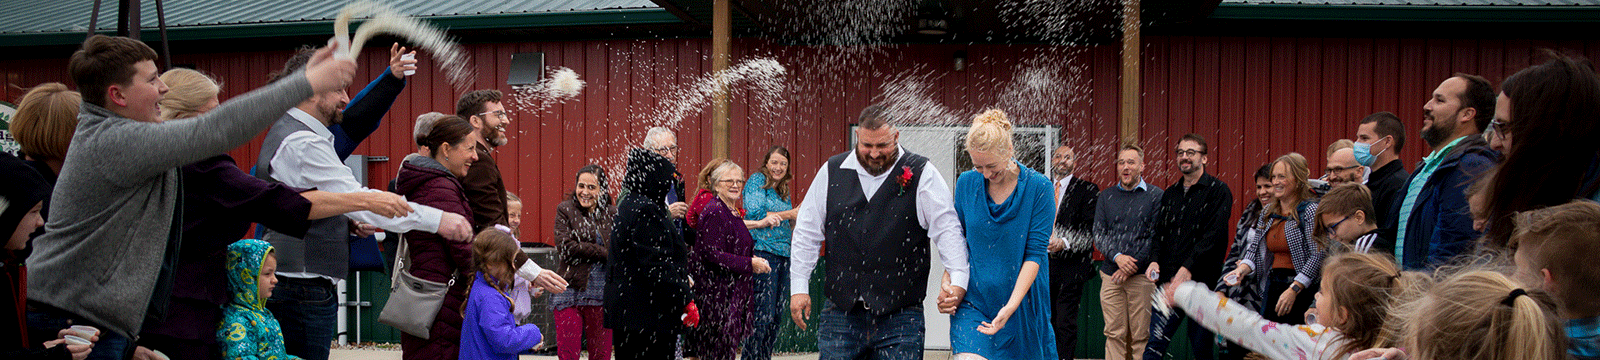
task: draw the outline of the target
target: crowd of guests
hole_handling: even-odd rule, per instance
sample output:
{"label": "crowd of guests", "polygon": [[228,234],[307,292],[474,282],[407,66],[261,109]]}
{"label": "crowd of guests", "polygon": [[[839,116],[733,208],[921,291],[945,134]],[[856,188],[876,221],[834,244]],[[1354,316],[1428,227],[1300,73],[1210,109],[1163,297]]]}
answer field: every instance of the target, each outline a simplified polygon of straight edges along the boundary
{"label": "crowd of guests", "polygon": [[[1208,172],[1211,149],[1204,136],[1188,133],[1171,144],[1179,179],[1165,188],[1145,181],[1146,149],[1131,143],[1091,161],[1066,145],[1054,150],[1049,175],[1018,162],[1012,123],[1001,109],[975,115],[962,144],[974,168],[958,174],[953,188],[928,160],[898,144],[901,115],[876,104],[861,111],[852,150],[827,158],[804,193],[795,192],[788,149],[773,145],[750,170],[727,158],[711,159],[691,178],[699,192],[689,195],[673,130],[653,127],[628,153],[617,198],[605,168],[587,164],[573,174],[573,190],[557,205],[554,232],[559,264],[544,270],[518,248],[522,201],[506,189],[494,159],[510,120],[498,90],[463,93],[453,114],[424,113],[412,128],[417,152],[407,155],[387,191],[365,188],[342,163],[375,130],[416,66],[396,44],[387,71],[353,98],[344,91],[356,70],[354,62],[332,56],[337,47],[299,50],[265,87],[219,102],[221,83],[197,70],[156,71],[154,51],[137,40],[95,35],[73,56],[69,68],[79,91],[48,83],[27,92],[11,127],[25,156],[0,155],[0,232],[10,233],[1,257],[0,354],[17,359],[327,358],[336,322],[335,284],[350,271],[353,243],[378,230],[402,234],[399,272],[447,287],[437,311],[415,315],[426,326],[403,331],[401,345],[406,359],[514,359],[520,352],[551,343],[526,319],[533,296],[549,296],[559,358],[675,359],[770,359],[780,325],[815,326],[822,359],[914,359],[923,356],[925,297],[934,248],[944,269],[934,303],[950,320],[950,338],[956,359],[1068,359],[1077,354],[1079,305],[1087,285],[1098,278],[1107,359],[1162,359],[1183,322],[1194,358],[1244,359],[1252,353],[1275,359],[1600,359],[1600,273],[1584,259],[1600,249],[1600,146],[1600,81],[1590,63],[1549,52],[1550,61],[1521,70],[1498,86],[1470,73],[1445,78],[1425,104],[1420,137],[1433,151],[1408,171],[1400,156],[1408,128],[1398,116],[1382,111],[1354,122],[1354,137],[1328,146],[1324,172],[1315,178],[1304,154],[1285,153],[1253,172],[1254,190],[1230,229],[1231,187]],[[266,130],[256,168],[241,169],[224,153]],[[1103,187],[1073,174],[1080,163],[1113,161],[1116,181]],[[813,320],[811,277],[822,276],[820,317]]]}

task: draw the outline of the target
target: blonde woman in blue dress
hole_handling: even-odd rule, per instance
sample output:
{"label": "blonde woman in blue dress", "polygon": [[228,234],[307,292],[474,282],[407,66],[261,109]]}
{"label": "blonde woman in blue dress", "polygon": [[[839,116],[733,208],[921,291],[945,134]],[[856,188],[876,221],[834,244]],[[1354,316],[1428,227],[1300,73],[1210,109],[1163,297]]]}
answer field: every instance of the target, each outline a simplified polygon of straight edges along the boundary
{"label": "blonde woman in blue dress", "polygon": [[951,340],[956,359],[1057,359],[1054,332],[1050,325],[1048,273],[1039,270],[1048,266],[1047,247],[1055,214],[1052,182],[1044,175],[1017,162],[1012,137],[1012,125],[1001,110],[993,109],[976,117],[966,139],[967,152],[975,168],[959,175],[955,191],[954,204],[965,231],[972,272],[968,293],[951,319]]}

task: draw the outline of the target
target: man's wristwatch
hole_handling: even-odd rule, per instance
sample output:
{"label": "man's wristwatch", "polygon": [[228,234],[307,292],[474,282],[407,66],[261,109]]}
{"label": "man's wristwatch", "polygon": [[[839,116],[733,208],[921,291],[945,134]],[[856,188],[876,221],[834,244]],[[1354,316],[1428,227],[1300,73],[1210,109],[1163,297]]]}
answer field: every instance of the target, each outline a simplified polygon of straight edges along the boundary
{"label": "man's wristwatch", "polygon": [[1296,292],[1297,293],[1301,292],[1305,289],[1304,288],[1301,284],[1297,283],[1291,283],[1290,288],[1292,290]]}

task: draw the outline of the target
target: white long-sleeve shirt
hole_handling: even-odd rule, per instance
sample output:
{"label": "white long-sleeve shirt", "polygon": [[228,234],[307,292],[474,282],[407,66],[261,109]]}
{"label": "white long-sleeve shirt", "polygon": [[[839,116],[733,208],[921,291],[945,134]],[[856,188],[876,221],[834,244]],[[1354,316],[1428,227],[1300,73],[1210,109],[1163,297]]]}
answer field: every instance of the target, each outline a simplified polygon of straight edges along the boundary
{"label": "white long-sleeve shirt", "polygon": [[1216,333],[1245,347],[1273,359],[1344,360],[1349,354],[1338,353],[1340,347],[1349,340],[1341,332],[1318,325],[1296,325],[1276,323],[1265,319],[1259,314],[1208,289],[1202,284],[1190,281],[1179,285],[1174,295],[1176,305],[1184,310],[1195,321]]}
{"label": "white long-sleeve shirt", "polygon": [[[916,187],[917,220],[938,248],[941,262],[950,275],[952,285],[966,289],[969,277],[969,267],[964,233],[953,204],[953,194],[937,169],[931,164],[926,164]],[[790,294],[808,294],[811,275],[816,265],[821,245],[825,238],[823,229],[828,195],[829,171],[825,162],[811,184],[798,212],[791,245]],[[894,171],[887,171],[876,176],[869,174],[857,159],[856,152],[852,151],[841,165],[841,169],[855,170],[865,198],[870,199]],[[905,150],[899,147],[896,154],[905,154]],[[891,163],[899,161],[897,156]]]}
{"label": "white long-sleeve shirt", "polygon": [[[335,153],[331,132],[320,121],[298,108],[291,108],[287,113],[313,130],[293,133],[283,140],[270,162],[272,178],[292,187],[321,190],[332,193],[374,192],[380,191],[367,188],[356,180],[351,169],[342,162]],[[437,232],[444,211],[435,208],[410,202],[413,212],[402,217],[390,218],[367,211],[350,212],[343,215],[358,221],[371,224],[387,231],[401,233],[415,230],[429,232]],[[311,278],[318,276],[310,273],[279,273],[289,277]]]}

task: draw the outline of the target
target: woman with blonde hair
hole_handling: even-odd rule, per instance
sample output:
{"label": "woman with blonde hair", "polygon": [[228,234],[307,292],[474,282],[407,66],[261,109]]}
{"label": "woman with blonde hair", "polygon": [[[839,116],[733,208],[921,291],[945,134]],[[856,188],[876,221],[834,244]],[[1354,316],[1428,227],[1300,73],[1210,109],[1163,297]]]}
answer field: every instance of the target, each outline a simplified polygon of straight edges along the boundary
{"label": "woman with blonde hair", "polygon": [[1324,252],[1314,239],[1315,215],[1319,206],[1318,199],[1313,198],[1311,186],[1308,179],[1309,171],[1305,158],[1297,153],[1290,153],[1277,158],[1271,165],[1271,191],[1275,199],[1262,210],[1268,214],[1258,223],[1256,235],[1247,246],[1244,258],[1234,264],[1234,270],[1223,277],[1226,285],[1244,284],[1255,289],[1259,299],[1263,299],[1259,312],[1272,322],[1290,324],[1305,324],[1304,315],[1313,302],[1323,264]]}
{"label": "woman with blonde hair", "polygon": [[[403,215],[411,210],[398,195],[382,192],[340,194],[314,190],[306,191],[259,179],[240,170],[229,155],[222,154],[182,167],[184,188],[181,214],[192,214],[183,218],[182,239],[177,258],[175,281],[168,303],[168,314],[163,320],[146,324],[138,339],[138,346],[159,351],[177,359],[215,359],[223,355],[214,335],[222,320],[222,307],[230,301],[225,262],[228,245],[248,234],[249,223],[255,222],[284,233],[304,233],[312,220],[363,210],[391,216]],[[216,107],[220,86],[206,74],[191,69],[174,69],[162,74],[161,79],[170,89],[160,101],[162,121],[174,121],[198,116]]]}
{"label": "woman with blonde hair", "polygon": [[975,168],[961,173],[955,187],[954,205],[966,233],[970,265],[976,271],[971,272],[967,293],[951,319],[951,340],[956,359],[1057,359],[1053,328],[1050,324],[1050,300],[1048,272],[1039,271],[1047,264],[1047,248],[1055,217],[1054,191],[1052,182],[1044,175],[1016,161],[1011,123],[1002,110],[991,109],[975,117],[966,139],[966,151]]}

